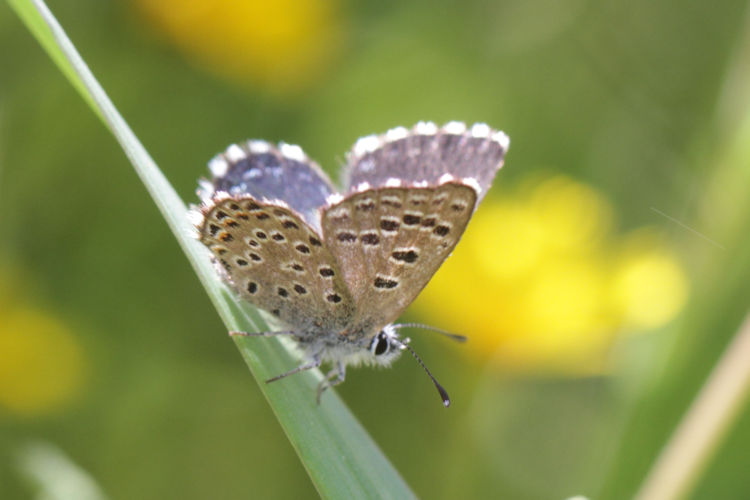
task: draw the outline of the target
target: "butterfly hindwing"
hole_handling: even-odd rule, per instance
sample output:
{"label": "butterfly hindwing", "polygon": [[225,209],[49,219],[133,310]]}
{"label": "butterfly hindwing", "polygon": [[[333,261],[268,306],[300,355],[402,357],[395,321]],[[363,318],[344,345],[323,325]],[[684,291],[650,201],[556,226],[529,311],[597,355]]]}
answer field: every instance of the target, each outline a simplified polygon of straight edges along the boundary
{"label": "butterfly hindwing", "polygon": [[233,196],[248,195],[257,200],[283,200],[292,209],[302,216],[307,223],[315,229],[319,229],[319,217],[318,208],[324,205],[326,199],[334,190],[330,180],[318,165],[307,157],[299,147],[281,143],[278,147],[264,141],[255,140],[239,145],[232,145],[223,153],[215,157],[209,164],[214,177],[205,187],[208,191],[200,194],[205,199],[219,192],[225,192]]}
{"label": "butterfly hindwing", "polygon": [[438,185],[446,177],[473,183],[480,202],[489,188],[496,173],[502,165],[510,141],[504,133],[495,131],[483,124],[477,124],[469,128],[459,122],[451,122],[440,128],[431,123],[420,123],[410,130],[400,127],[379,136],[369,136],[358,140],[349,156],[345,174],[346,188],[350,193],[356,191],[363,183],[372,187],[380,187],[395,179],[407,184]]}

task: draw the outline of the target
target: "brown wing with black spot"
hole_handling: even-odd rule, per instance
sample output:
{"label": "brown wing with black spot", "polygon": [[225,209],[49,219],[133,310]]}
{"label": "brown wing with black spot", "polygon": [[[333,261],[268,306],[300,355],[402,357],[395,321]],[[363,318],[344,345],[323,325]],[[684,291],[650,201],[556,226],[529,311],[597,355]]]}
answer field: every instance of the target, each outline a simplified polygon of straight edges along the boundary
{"label": "brown wing with black spot", "polygon": [[355,331],[372,331],[394,321],[422,290],[458,242],[469,221],[477,200],[477,193],[472,187],[456,182],[450,182],[434,187],[385,187],[356,193],[324,211],[322,219],[323,234],[327,245],[342,272],[345,283],[351,294],[356,311],[353,323]]}
{"label": "brown wing with black spot", "polygon": [[209,248],[225,271],[228,280],[242,298],[272,313],[301,333],[311,330],[323,328],[330,331],[344,329],[352,315],[353,302],[335,260],[324,245],[320,236],[308,226],[296,212],[280,204],[259,201],[247,195],[241,195],[220,200],[203,209],[204,220],[198,227],[201,242]]}

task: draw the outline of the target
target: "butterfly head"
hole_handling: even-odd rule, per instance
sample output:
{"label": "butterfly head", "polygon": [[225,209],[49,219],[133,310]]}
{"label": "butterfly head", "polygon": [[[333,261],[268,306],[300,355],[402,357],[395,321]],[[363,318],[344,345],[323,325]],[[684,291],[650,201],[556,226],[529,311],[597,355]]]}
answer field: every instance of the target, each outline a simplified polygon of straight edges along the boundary
{"label": "butterfly head", "polygon": [[[374,362],[381,365],[388,365],[398,358],[403,350],[408,350],[410,353],[425,371],[437,389],[443,401],[444,406],[448,407],[450,404],[450,399],[446,391],[438,382],[413,349],[408,345],[411,340],[407,337],[401,339],[397,332],[398,328],[411,327],[424,327],[424,325],[414,324],[391,324],[386,326],[371,339],[369,346],[369,351]],[[448,333],[438,329],[427,328],[446,335],[460,341],[464,341],[465,337]]]}
{"label": "butterfly head", "polygon": [[406,344],[409,342],[409,338],[401,339],[393,325],[387,325],[382,329],[371,339],[368,349],[372,357],[372,360],[375,364],[387,366],[400,356],[401,352],[406,348]]}

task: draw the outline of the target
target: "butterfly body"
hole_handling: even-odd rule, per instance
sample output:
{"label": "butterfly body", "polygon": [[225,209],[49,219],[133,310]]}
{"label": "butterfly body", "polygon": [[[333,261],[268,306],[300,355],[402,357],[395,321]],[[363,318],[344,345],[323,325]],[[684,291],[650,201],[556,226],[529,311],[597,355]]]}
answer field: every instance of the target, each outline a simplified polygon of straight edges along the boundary
{"label": "butterfly body", "polygon": [[199,191],[203,203],[193,214],[200,241],[208,247],[223,278],[240,297],[271,313],[291,329],[282,333],[292,335],[306,355],[307,362],[288,374],[330,362],[333,366],[320,390],[343,380],[346,366],[364,364],[388,365],[407,347],[392,324],[414,299],[452,251],[503,160],[508,143],[507,136],[479,124],[469,129],[454,121],[442,128],[422,122],[411,130],[396,128],[381,136],[370,136],[357,141],[344,171],[346,187],[339,193],[324,173],[299,147],[282,144],[278,147],[262,141],[250,141],[241,146],[233,145],[209,163],[214,179],[202,182]]}

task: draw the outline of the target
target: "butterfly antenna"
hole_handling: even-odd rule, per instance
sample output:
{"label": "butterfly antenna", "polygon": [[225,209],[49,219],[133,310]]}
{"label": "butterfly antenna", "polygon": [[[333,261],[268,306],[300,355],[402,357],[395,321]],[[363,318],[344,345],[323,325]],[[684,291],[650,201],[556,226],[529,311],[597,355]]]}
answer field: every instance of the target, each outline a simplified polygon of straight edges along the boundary
{"label": "butterfly antenna", "polygon": [[417,328],[426,330],[438,333],[459,342],[466,342],[468,337],[461,335],[455,334],[438,328],[423,324],[419,323],[401,323],[399,324],[392,324],[393,328],[397,329],[406,328]]}
{"label": "butterfly antenna", "polygon": [[421,359],[411,347],[406,343],[399,343],[403,348],[408,350],[424,370],[427,374],[434,384],[441,397],[443,404],[446,408],[450,406],[450,400],[449,396],[447,392],[438,382],[426,366]]}

